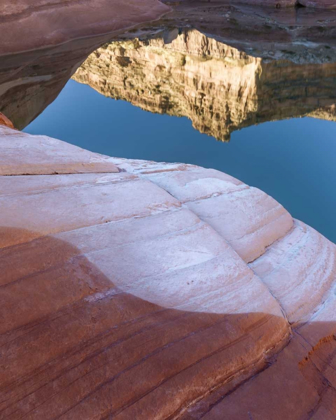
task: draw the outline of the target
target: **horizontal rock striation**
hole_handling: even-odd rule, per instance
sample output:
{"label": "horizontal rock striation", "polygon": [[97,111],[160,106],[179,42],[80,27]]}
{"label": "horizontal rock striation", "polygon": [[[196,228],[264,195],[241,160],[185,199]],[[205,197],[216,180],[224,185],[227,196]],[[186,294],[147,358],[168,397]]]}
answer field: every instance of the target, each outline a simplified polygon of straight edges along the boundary
{"label": "horizontal rock striation", "polygon": [[86,37],[112,33],[132,27],[140,23],[147,22],[158,18],[171,9],[156,0],[80,0],[17,0],[3,5],[0,12],[0,34],[1,40],[0,55],[10,54],[62,44],[71,40]]}
{"label": "horizontal rock striation", "polygon": [[[76,148],[58,140],[24,134],[3,126],[0,130],[0,145],[12,145],[5,157],[0,178],[0,300],[0,353],[0,417],[8,419],[26,418],[47,420],[57,417],[72,419],[112,418],[121,419],[221,419],[225,418],[294,419],[331,418],[335,415],[334,393],[335,315],[336,246],[309,227],[292,219],[286,210],[266,194],[216,170],[181,164],[169,164],[104,157]],[[63,173],[59,173],[59,156],[64,162]],[[79,172],[76,166],[81,158],[84,164]],[[38,171],[32,165],[33,160],[39,163]],[[19,160],[24,171],[19,173]],[[86,166],[91,158],[93,166]]]}
{"label": "horizontal rock striation", "polygon": [[[35,175],[46,174],[69,173],[94,172],[118,172],[117,167],[113,164],[109,158],[90,152],[64,142],[61,148],[60,141],[45,136],[37,137],[29,137],[22,133],[13,131],[9,132],[5,128],[0,126],[0,146],[1,150],[0,159],[0,175]],[[24,160],[17,152],[18,148],[23,149],[25,157]]]}
{"label": "horizontal rock striation", "polygon": [[171,9],[156,0],[133,1],[103,0],[88,1],[66,0],[68,1],[30,0],[18,0],[14,2],[8,2],[0,11],[0,37],[2,41],[0,47],[0,94],[1,100],[0,111],[10,118],[17,129],[23,129],[34,119],[54,100],[75,71],[90,53],[116,35],[141,23],[149,22],[158,18]]}
{"label": "horizontal rock striation", "polygon": [[78,67],[92,51],[98,47],[105,41],[110,40],[110,35],[107,37],[101,37],[69,42],[65,45],[33,51],[25,54],[17,54],[1,58],[0,69],[0,95],[1,99],[0,111],[10,118],[16,128],[23,129],[43,111],[50,103],[54,101],[69,79]]}
{"label": "horizontal rock striation", "polygon": [[329,119],[335,119],[335,107],[336,64],[332,63],[299,65],[284,59],[267,61],[253,56],[207,36],[195,30],[190,30],[180,33],[178,29],[161,32],[151,39],[114,42],[107,44],[91,54],[73,76],[74,80],[87,84],[106,96],[127,101],[148,111],[190,118],[195,129],[224,141],[228,141],[233,131],[252,125],[270,121],[296,117],[311,116]]}

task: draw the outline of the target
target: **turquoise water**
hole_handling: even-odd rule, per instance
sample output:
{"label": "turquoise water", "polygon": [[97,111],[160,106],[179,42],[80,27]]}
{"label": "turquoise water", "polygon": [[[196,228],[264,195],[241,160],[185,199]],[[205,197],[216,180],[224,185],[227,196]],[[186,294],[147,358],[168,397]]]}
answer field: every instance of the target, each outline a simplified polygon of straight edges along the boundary
{"label": "turquoise water", "polygon": [[123,101],[118,101],[104,97],[89,87],[70,80],[57,99],[35,120],[24,131],[29,133],[49,135],[90,150],[112,156],[130,158],[172,162],[183,162],[218,169],[266,192],[280,202],[295,217],[312,226],[331,240],[336,243],[336,225],[335,221],[336,207],[336,123],[312,118],[303,118],[264,123],[237,131],[232,134],[230,143],[222,143],[195,130],[188,119],[149,113]]}

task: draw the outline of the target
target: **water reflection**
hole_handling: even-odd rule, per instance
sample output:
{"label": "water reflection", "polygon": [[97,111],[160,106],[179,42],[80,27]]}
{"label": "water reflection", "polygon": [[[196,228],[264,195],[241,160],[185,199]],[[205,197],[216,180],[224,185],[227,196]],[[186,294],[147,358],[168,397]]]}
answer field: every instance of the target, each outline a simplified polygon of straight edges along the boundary
{"label": "water reflection", "polygon": [[[336,200],[333,190],[336,180],[334,157],[336,124],[325,120],[335,121],[336,115],[336,51],[335,47],[336,13],[295,11],[270,11],[268,16],[262,11],[241,6],[218,6],[208,13],[209,6],[203,3],[189,12],[177,11],[148,27],[137,28],[112,41],[110,36],[74,41],[57,47],[4,57],[0,60],[0,111],[12,120],[17,128],[33,133],[49,135],[97,152],[122,157],[185,162],[218,169],[260,188],[283,204],[294,216],[314,227],[335,242],[336,230],[334,219]],[[198,133],[205,133],[223,141],[234,140],[228,145],[223,145]],[[198,131],[192,129],[187,119],[170,118],[166,115],[187,116]],[[80,84],[70,81],[58,99],[54,101],[72,75]],[[261,122],[290,119],[290,120],[256,126]],[[112,101],[107,98],[124,99],[128,101]],[[151,112],[145,114],[139,107]],[[298,120],[303,116],[315,117]],[[104,95],[97,94],[90,86]],[[44,110],[43,114],[30,124]],[[235,131],[250,126],[239,132]]]}
{"label": "water reflection", "polygon": [[336,51],[335,46],[336,12],[300,9],[268,9],[215,2],[210,4],[187,0],[175,5],[172,12],[157,21],[118,35],[118,40],[111,41],[111,35],[81,39],[57,46],[24,53],[1,56],[0,65],[0,111],[9,117],[18,129],[23,129],[41,113],[57,96],[80,65],[85,61],[74,76],[75,80],[88,84],[106,96],[126,100],[149,111],[189,117],[196,129],[224,141],[229,140],[232,131],[262,122],[307,115],[333,120],[335,116]]}
{"label": "water reflection", "polygon": [[336,120],[336,63],[310,64],[301,65],[284,59],[270,60],[254,57],[207,36],[196,30],[187,30],[180,33],[177,28],[170,31],[164,31],[151,39],[139,40],[139,39],[119,41],[104,45],[92,54],[77,71],[73,77],[76,81],[87,84],[105,96],[125,100],[147,111],[187,117],[191,120],[195,129],[223,141],[228,141],[233,131],[263,122],[298,117],[308,116],[331,120]]}

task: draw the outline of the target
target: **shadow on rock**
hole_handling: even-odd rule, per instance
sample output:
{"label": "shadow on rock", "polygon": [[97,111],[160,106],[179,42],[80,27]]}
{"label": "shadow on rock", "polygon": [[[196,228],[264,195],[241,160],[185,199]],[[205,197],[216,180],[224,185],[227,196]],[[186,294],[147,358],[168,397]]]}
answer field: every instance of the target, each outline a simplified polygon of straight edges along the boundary
{"label": "shadow on rock", "polygon": [[[187,418],[245,418],[246,413],[256,411],[259,419],[266,419],[274,409],[289,410],[294,396],[303,389],[307,392],[297,405],[302,412],[315,407],[317,399],[326,392],[326,374],[332,374],[331,367],[336,347],[333,334],[334,324],[316,325],[312,323],[304,334],[307,339],[294,331],[294,337],[287,346],[289,328],[284,318],[261,312],[232,314],[183,311],[154,304],[126,292],[116,285],[113,272],[106,275],[74,246],[57,238],[56,236],[43,236],[8,248],[5,244],[0,252],[1,278],[1,367],[0,410],[2,418],[11,419],[22,417],[38,419],[65,418],[135,418],[139,419],[164,418],[183,414]],[[34,236],[24,230],[6,228],[10,244],[12,234],[18,240]],[[233,392],[237,385],[262,371]],[[151,280],[143,286],[150,290]],[[309,337],[317,342],[309,344]],[[330,334],[322,339],[321,334]]]}

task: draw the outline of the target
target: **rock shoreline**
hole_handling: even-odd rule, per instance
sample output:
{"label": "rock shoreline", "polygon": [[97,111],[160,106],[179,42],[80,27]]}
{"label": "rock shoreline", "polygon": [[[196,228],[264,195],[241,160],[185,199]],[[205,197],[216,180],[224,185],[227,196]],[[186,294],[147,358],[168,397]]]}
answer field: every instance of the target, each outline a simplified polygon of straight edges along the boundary
{"label": "rock shoreline", "polygon": [[[336,297],[334,292],[336,276],[336,246],[310,227],[294,219],[280,204],[263,192],[219,171],[188,165],[129,160],[99,155],[44,136],[31,136],[12,129],[3,117],[0,135],[0,419],[56,419],[189,419],[327,420],[336,418]],[[74,2],[59,2],[20,0],[3,8],[0,21],[1,55],[6,57],[0,73],[3,88],[13,88],[18,96],[20,84],[30,89],[27,77],[40,78],[27,56],[23,66],[15,53],[38,48],[57,48],[59,63],[68,40],[107,33],[114,33],[157,18],[170,9],[154,0],[113,2],[114,8],[105,0]],[[80,55],[52,86],[43,78],[44,87],[56,95],[64,82],[80,64]],[[301,1],[308,5],[331,6],[327,1]],[[47,103],[36,104],[32,117],[36,116]],[[34,54],[34,60],[43,59],[43,49]],[[16,118],[21,122],[25,115],[24,108]]]}
{"label": "rock shoreline", "polygon": [[101,156],[44,136],[31,136],[0,125],[0,206],[1,324],[0,341],[2,348],[1,366],[0,413],[6,419],[25,417],[34,419],[69,418],[168,419],[242,419],[249,415],[259,419],[308,419],[314,411],[317,418],[332,418],[336,413],[333,365],[336,361],[335,314],[336,246],[304,223],[294,220],[282,206],[264,193],[218,171],[190,165],[148,162]]}
{"label": "rock shoreline", "polygon": [[78,39],[117,33],[145,22],[149,22],[159,18],[171,9],[157,0],[111,0],[84,0],[80,1],[74,0],[58,0],[54,1],[46,0],[18,0],[13,3],[9,2],[0,12],[0,36],[1,40],[0,51],[0,56],[11,55],[60,45]]}
{"label": "rock shoreline", "polygon": [[[28,0],[18,0],[13,3],[9,2],[1,9],[0,20],[0,36],[2,41],[0,47],[0,56],[11,55],[15,53],[36,50],[63,44],[71,40],[108,34],[115,34],[128,28],[134,27],[142,23],[153,21],[171,11],[170,4],[175,5],[183,4],[183,1],[173,2],[161,2],[157,0],[113,0],[113,4],[108,0],[85,0],[79,1],[73,0],[61,1],[40,0],[36,1]],[[321,9],[336,9],[336,3],[332,0],[242,0],[238,2],[229,0],[216,2],[215,4],[233,6],[243,4],[268,8],[270,6],[274,8],[303,6]],[[199,0],[198,5],[203,3]]]}

